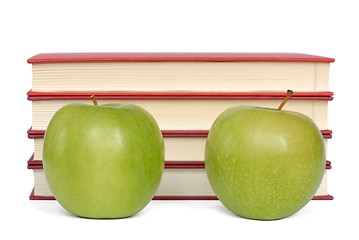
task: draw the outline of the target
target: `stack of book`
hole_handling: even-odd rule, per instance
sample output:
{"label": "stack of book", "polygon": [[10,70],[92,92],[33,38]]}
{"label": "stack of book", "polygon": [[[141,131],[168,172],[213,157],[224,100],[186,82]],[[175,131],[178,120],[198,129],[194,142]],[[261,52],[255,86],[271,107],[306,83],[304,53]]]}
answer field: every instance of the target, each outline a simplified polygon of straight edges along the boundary
{"label": "stack of book", "polygon": [[[237,105],[250,105],[273,108],[277,108],[286,94],[288,88],[295,92],[283,109],[301,112],[313,119],[321,130],[327,148],[332,132],[328,127],[328,104],[334,98],[328,87],[330,63],[335,61],[331,58],[304,54],[288,53],[48,53],[35,55],[27,60],[32,66],[32,89],[26,94],[32,103],[32,125],[28,131],[28,137],[34,141],[34,153],[28,161],[28,169],[32,169],[34,174],[34,188],[29,199],[54,199],[46,181],[42,167],[42,151],[43,139],[47,126],[53,115],[60,107],[73,102],[93,104],[90,96],[94,95],[100,104],[111,103],[129,103],[141,106],[154,116],[163,134],[165,146],[165,168],[159,188],[154,199],[217,199],[211,188],[204,169],[204,152],[207,134],[213,122],[224,110]],[[319,189],[313,199],[334,199],[327,191],[327,172]],[[331,162],[327,161],[326,169],[331,169]]]}

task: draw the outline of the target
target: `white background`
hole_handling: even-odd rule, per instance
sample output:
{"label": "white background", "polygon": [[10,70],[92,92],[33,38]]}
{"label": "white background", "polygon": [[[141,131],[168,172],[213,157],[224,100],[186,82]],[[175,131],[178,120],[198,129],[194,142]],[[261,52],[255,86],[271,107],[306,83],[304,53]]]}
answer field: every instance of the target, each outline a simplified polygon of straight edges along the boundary
{"label": "white background", "polygon": [[[354,239],[359,236],[357,228],[358,206],[358,179],[356,175],[358,168],[358,96],[356,87],[359,80],[359,62],[358,33],[359,15],[354,1],[309,0],[293,1],[257,1],[223,1],[200,0],[164,1],[150,0],[146,1],[68,0],[56,1],[14,0],[0,2],[0,62],[1,136],[3,140],[1,147],[1,160],[0,216],[2,223],[0,229],[0,239],[18,239],[25,236],[29,239],[99,238],[130,239],[134,238],[169,239],[225,239],[252,239],[266,238],[273,239],[292,239],[338,237]],[[26,169],[26,163],[33,150],[33,142],[27,138],[26,132],[31,124],[31,103],[26,100],[26,93],[31,87],[31,66],[25,62],[31,56],[41,52],[81,52],[86,51],[130,51],[255,52],[298,52],[332,57],[337,60],[331,65],[330,86],[336,97],[330,104],[329,126],[333,131],[333,138],[329,142],[328,158],[332,161],[333,168],[329,171],[329,191],[336,199],[332,201],[312,201],[298,213],[288,218],[276,221],[258,221],[243,219],[230,213],[217,201],[153,201],[140,213],[132,218],[117,220],[92,220],[78,218],[68,214],[54,201],[29,201],[28,196],[33,185],[32,171]]]}

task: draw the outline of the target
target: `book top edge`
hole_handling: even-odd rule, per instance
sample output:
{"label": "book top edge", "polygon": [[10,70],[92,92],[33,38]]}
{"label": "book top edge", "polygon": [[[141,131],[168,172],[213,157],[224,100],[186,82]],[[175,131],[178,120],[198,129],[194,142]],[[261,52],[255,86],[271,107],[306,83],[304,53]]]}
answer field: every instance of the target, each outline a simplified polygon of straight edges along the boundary
{"label": "book top edge", "polygon": [[299,53],[261,52],[234,52],[228,53],[212,52],[214,53],[206,52],[77,52],[65,53],[67,52],[60,53],[41,53],[33,56],[26,61],[31,64],[52,63],[65,63],[88,62],[245,62],[253,61],[257,62],[261,61],[268,62],[324,62],[328,63],[336,61],[334,58]]}

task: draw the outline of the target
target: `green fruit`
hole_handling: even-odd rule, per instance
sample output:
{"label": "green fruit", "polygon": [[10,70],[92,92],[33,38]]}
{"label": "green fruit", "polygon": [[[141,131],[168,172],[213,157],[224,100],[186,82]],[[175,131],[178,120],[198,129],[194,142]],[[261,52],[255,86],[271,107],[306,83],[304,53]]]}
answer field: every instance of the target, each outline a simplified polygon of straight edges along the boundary
{"label": "green fruit", "polygon": [[157,124],[151,115],[143,109],[134,105],[118,105],[112,104],[100,105],[70,104],[63,107],[56,112],[49,124],[44,139],[43,162],[45,175],[50,188],[57,201],[69,212],[82,217],[93,218],[122,218],[131,216],[139,212],[150,202],[158,187],[161,179],[164,166],[164,147],[162,135]]}
{"label": "green fruit", "polygon": [[323,139],[320,131],[314,122],[308,117],[299,113],[288,111],[281,111],[274,109],[251,107],[233,107],[222,113],[215,121],[210,130],[205,149],[205,165],[207,175],[214,192],[226,208],[240,216],[251,219],[270,220],[284,218],[297,212],[309,202],[319,187],[325,170],[325,148]]}

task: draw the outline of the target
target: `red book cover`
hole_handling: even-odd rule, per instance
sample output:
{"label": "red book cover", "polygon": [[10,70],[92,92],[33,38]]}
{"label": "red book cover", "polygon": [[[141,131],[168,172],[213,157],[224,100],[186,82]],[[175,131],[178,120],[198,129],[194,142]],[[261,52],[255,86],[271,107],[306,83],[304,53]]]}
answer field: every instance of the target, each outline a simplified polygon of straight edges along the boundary
{"label": "red book cover", "polygon": [[[215,196],[155,196],[154,195],[153,200],[217,200],[219,199]],[[52,196],[37,196],[34,194],[34,190],[33,189],[29,197],[30,200],[54,200],[56,199]],[[312,200],[333,200],[334,198],[333,196],[329,195],[322,195],[320,196],[313,196]]]}
{"label": "red book cover", "polygon": [[137,53],[133,52],[80,52],[74,53],[42,53],[29,58],[27,62],[31,64],[52,63],[90,62],[197,62],[201,61],[210,62],[241,62],[245,61],[250,62],[296,62],[334,62],[336,59],[320,56],[297,53],[259,53],[249,52],[227,53],[213,52],[215,53],[183,52],[141,52]]}
{"label": "red book cover", "polygon": [[[163,137],[207,137],[209,130],[161,130]],[[28,136],[28,138],[32,139],[39,138],[43,138],[46,131],[42,130],[32,130],[32,128],[29,128],[27,132]],[[331,139],[332,137],[332,130],[321,130],[321,132],[323,136],[323,138],[327,139]]]}
{"label": "red book cover", "polygon": [[[188,169],[186,168],[195,169],[204,169],[205,167],[204,161],[165,161],[165,168],[168,169],[177,169],[175,168],[184,169]],[[43,164],[42,160],[38,160],[34,159],[34,155],[32,155],[28,161],[27,164],[27,168],[30,169],[43,169]]]}
{"label": "red book cover", "polygon": [[[220,99],[224,100],[228,99],[245,100],[271,100],[282,99],[286,96],[286,92],[213,92],[38,92],[30,90],[27,94],[27,99],[31,101],[50,100],[77,100],[90,99],[93,94],[98,100],[105,99],[110,99],[114,100],[118,99],[127,100],[176,100],[188,100],[199,99],[203,100]],[[290,100],[316,100],[329,101],[333,100],[333,92],[294,92]]]}
{"label": "red book cover", "polygon": [[[165,168],[168,169],[188,169],[186,168],[195,169],[203,169],[205,168],[205,164],[204,161],[165,161]],[[27,164],[27,168],[30,169],[42,169],[43,167],[42,161],[34,159],[33,154],[28,161]],[[331,161],[327,160],[326,163],[326,167],[324,167],[328,170],[331,169]]]}

